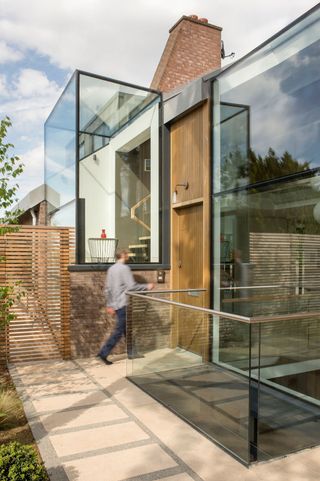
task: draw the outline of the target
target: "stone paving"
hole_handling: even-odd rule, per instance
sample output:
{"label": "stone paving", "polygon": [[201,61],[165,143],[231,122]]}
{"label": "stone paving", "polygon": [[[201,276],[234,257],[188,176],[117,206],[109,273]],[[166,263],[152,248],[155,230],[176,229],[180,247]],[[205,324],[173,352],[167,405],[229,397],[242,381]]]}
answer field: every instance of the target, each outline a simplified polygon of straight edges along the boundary
{"label": "stone paving", "polygon": [[142,391],[125,378],[125,360],[119,361],[108,367],[96,359],[73,361],[56,361],[10,366],[11,373],[24,405],[25,411],[50,477],[51,481],[153,481],[157,480],[172,481],[320,481],[320,448],[311,449],[277,460],[252,466],[248,469]]}

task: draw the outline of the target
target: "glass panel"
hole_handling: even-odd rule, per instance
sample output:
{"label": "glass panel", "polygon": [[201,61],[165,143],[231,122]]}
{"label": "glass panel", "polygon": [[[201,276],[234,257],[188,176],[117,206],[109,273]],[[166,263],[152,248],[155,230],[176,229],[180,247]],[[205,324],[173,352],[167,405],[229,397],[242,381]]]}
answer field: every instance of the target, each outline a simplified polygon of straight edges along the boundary
{"label": "glass panel", "polygon": [[217,152],[216,161],[220,163],[221,177],[215,179],[215,192],[231,189],[319,167],[319,124],[320,106],[317,100],[320,96],[320,64],[318,60],[320,23],[320,14],[318,10],[281,36],[271,42],[258,52],[221,75],[215,83],[215,98],[217,102],[215,109],[215,142],[220,144],[221,151]]}
{"label": "glass panel", "polygon": [[[80,197],[84,210],[85,262],[113,262],[116,246],[129,249],[132,262],[140,263],[159,262],[159,105],[160,97],[155,93],[80,74],[80,132],[79,136],[80,178]],[[101,239],[102,230],[106,237]]]}
{"label": "glass panel", "polygon": [[132,261],[137,262],[146,262],[150,261],[151,219],[151,173],[150,150],[150,129],[145,133],[149,138],[144,141],[141,139],[139,144],[135,147],[125,145],[116,151],[116,190],[115,223],[116,237],[126,244],[131,251]]}
{"label": "glass panel", "polygon": [[263,187],[223,194],[215,198],[216,225],[220,230],[220,242],[215,247],[215,307],[227,312],[250,316],[311,311],[320,307],[320,280],[319,276],[320,262],[320,190],[319,175],[293,179],[289,182],[275,183]]}
{"label": "glass panel", "polygon": [[[229,355],[233,358],[238,357],[241,349],[243,373],[229,370],[209,362],[211,347],[211,326],[214,321],[219,323],[220,318],[213,319],[211,314],[173,304],[159,302],[163,295],[157,296],[157,292],[143,297],[131,297],[130,305],[128,309],[128,349],[137,353],[137,359],[127,360],[127,375],[136,384],[161,402],[196,428],[220,444],[235,456],[248,464],[250,459],[249,442],[249,399],[250,345],[239,341],[229,345]],[[232,335],[238,323],[230,321],[228,327],[228,335],[237,339]],[[249,339],[250,324],[244,324],[245,338]]]}
{"label": "glass panel", "polygon": [[[81,152],[81,146],[84,142],[83,148],[85,155],[88,155],[104,145],[124,127],[130,123],[135,119],[146,109],[151,106],[154,101],[158,102],[159,98],[158,94],[116,82],[88,75],[80,74],[80,102],[79,106],[80,122],[80,136],[79,143]],[[106,140],[98,140],[98,136],[102,137]]]}
{"label": "glass panel", "polygon": [[[213,192],[214,309],[250,317],[250,332],[246,332],[246,325],[226,319],[213,319],[213,333],[212,360],[224,369],[249,376],[250,449],[251,459],[264,460],[318,444],[320,440],[316,422],[319,418],[319,396],[317,385],[319,371],[320,212],[319,125],[320,65],[318,61],[320,13],[319,8],[293,27],[220,75],[213,85],[213,153],[214,157]],[[250,346],[251,372],[247,368],[247,346]]]}
{"label": "glass panel", "polygon": [[[318,444],[320,439],[317,423],[319,416],[319,393],[316,386],[320,369],[320,326],[318,313],[320,304],[320,191],[319,172],[305,176],[297,176],[286,182],[275,181],[264,186],[220,194],[214,197],[214,225],[218,241],[214,246],[214,306],[223,311],[243,315],[258,320],[262,317],[271,320],[252,327],[250,340],[244,323],[237,323],[230,329],[231,320],[222,320],[213,322],[213,362],[231,371],[247,373],[247,345],[251,345],[250,407],[254,406],[259,398],[259,412],[252,408],[251,422],[257,424],[255,452],[258,460],[264,460]],[[290,317],[284,320],[283,315]]]}
{"label": "glass panel", "polygon": [[51,222],[50,222],[52,226],[75,226],[75,200],[74,200],[55,211],[51,212],[50,216]]}
{"label": "glass panel", "polygon": [[[46,196],[48,203],[48,212],[55,216],[54,225],[67,226],[75,226],[75,220],[75,154],[76,145],[75,136],[75,128],[76,124],[75,115],[75,76],[73,76],[45,124],[45,181],[47,188]],[[68,215],[60,215],[59,212],[67,204]]]}
{"label": "glass panel", "polygon": [[277,456],[281,456],[320,444],[319,418],[320,414],[320,317],[315,311],[308,314],[268,321],[259,325],[260,351],[260,364],[258,368],[252,370],[252,375],[260,379],[258,436],[260,452],[257,460],[263,460]]}

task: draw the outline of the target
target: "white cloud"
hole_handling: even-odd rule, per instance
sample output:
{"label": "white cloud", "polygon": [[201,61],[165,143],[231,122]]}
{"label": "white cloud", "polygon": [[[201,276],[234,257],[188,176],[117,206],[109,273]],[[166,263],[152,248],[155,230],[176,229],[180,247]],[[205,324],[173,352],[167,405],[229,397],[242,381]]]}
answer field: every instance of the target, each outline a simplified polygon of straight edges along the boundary
{"label": "white cloud", "polygon": [[32,138],[24,135],[22,135],[19,140],[23,142],[28,142],[32,141]]}
{"label": "white cloud", "polygon": [[51,61],[58,66],[69,69],[80,68],[109,76],[147,85],[151,78],[159,60],[168,35],[168,31],[181,15],[194,13],[207,18],[213,23],[223,27],[223,35],[227,52],[236,51],[237,59],[316,4],[315,0],[292,0],[260,2],[253,0],[244,0],[240,2],[233,0],[174,0],[170,2],[155,0],[124,0],[120,2],[100,0],[67,0],[60,0],[45,2],[38,0],[28,0],[28,9],[24,0],[2,0],[4,14],[0,22],[0,33],[5,40],[23,48],[31,48],[42,54],[48,55]]}
{"label": "white cloud", "polygon": [[4,74],[0,74],[0,97],[6,97],[10,94],[9,93],[7,86],[7,80],[5,75]]}
{"label": "white cloud", "polygon": [[39,142],[36,146],[20,155],[20,157],[25,166],[23,175],[17,180],[19,187],[18,195],[20,199],[22,198],[31,190],[43,183],[44,167],[44,154],[43,143]]}
{"label": "white cloud", "polygon": [[1,110],[10,117],[13,123],[14,129],[23,131],[23,135],[31,134],[41,136],[43,135],[43,124],[60,94],[62,89],[54,81],[50,81],[44,72],[33,69],[21,69],[18,73],[14,82],[9,87],[5,81],[0,75],[0,94],[2,84],[7,97],[1,106]]}
{"label": "white cloud", "polygon": [[[0,0],[0,63],[18,61],[28,49],[48,58],[51,64],[71,71],[77,68],[147,86],[151,80],[168,37],[168,30],[183,15],[196,14],[223,28],[222,36],[224,40],[226,52],[236,51],[236,60],[268,38],[316,4],[316,0],[269,0],[264,2],[255,0],[178,0],[167,1],[159,0],[122,0],[117,2],[113,0],[48,0]],[[61,88],[42,71],[25,67],[16,74],[10,86],[4,75],[0,76],[1,111],[11,116],[19,143],[19,151],[28,165],[23,177],[22,192],[42,182],[43,154],[42,140],[43,136],[43,123],[61,93]],[[33,139],[34,148],[28,151],[25,144],[32,145],[32,141],[22,140],[21,136]]]}
{"label": "white cloud", "polygon": [[24,57],[23,56],[22,52],[11,47],[4,41],[0,41],[0,64],[3,64],[9,62],[15,62],[20,60]]}
{"label": "white cloud", "polygon": [[0,96],[2,93],[1,111],[11,118],[13,126],[8,133],[10,140],[15,146],[15,153],[18,154],[25,165],[25,169],[18,182],[20,186],[18,194],[20,199],[30,190],[43,183],[44,156],[43,153],[43,125],[57,99],[61,93],[61,89],[56,82],[49,80],[45,72],[38,70],[27,68],[21,70],[16,73],[14,81],[10,85],[4,75],[0,75]]}
{"label": "white cloud", "polygon": [[59,92],[59,88],[56,82],[49,80],[44,72],[37,70],[28,68],[26,69],[22,69],[16,82],[15,83],[15,94],[24,97],[31,97],[38,96],[36,97],[46,98],[54,96]]}

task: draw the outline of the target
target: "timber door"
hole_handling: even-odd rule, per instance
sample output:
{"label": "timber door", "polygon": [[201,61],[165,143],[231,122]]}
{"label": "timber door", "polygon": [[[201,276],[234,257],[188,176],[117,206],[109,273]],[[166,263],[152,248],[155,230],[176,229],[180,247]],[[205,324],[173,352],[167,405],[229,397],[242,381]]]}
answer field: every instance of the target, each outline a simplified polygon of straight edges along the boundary
{"label": "timber door", "polygon": [[[208,102],[205,102],[179,119],[170,126],[171,184],[171,230],[172,234],[171,243],[171,280],[173,289],[206,289],[203,293],[197,296],[191,293],[174,294],[173,299],[183,303],[200,307],[210,307],[210,152],[210,111]],[[206,358],[209,351],[209,330],[207,316],[201,312],[184,308],[174,308],[172,342],[173,347],[179,346],[184,349],[200,354]]]}
{"label": "timber door", "polygon": [[185,208],[176,209],[176,234],[174,242],[176,243],[175,254],[176,265],[174,269],[177,277],[175,284],[181,289],[194,288],[202,288],[203,284],[203,240],[202,217],[202,205],[193,205]]}
{"label": "timber door", "polygon": [[[203,211],[202,204],[176,209],[174,214],[175,220],[175,233],[173,261],[174,284],[174,288],[180,289],[197,288],[202,288],[203,284]],[[203,343],[202,339],[203,329],[203,315],[193,310],[179,309],[176,316],[177,330],[177,345],[182,348],[195,353],[202,354]],[[201,307],[204,305],[204,297],[202,293],[194,293],[194,295],[191,293],[180,293],[177,300],[182,303],[195,305]]]}

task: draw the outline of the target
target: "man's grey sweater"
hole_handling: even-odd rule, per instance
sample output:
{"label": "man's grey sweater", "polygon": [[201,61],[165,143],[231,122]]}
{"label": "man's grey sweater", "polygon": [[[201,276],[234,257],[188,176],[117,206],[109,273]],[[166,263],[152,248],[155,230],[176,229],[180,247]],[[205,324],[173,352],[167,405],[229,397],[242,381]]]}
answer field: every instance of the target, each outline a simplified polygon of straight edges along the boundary
{"label": "man's grey sweater", "polygon": [[113,266],[108,269],[106,281],[106,287],[105,291],[107,300],[107,306],[117,310],[124,307],[128,304],[128,297],[126,294],[127,291],[143,291],[147,290],[148,284],[140,284],[135,281],[132,273],[129,266],[125,264],[118,260]]}

